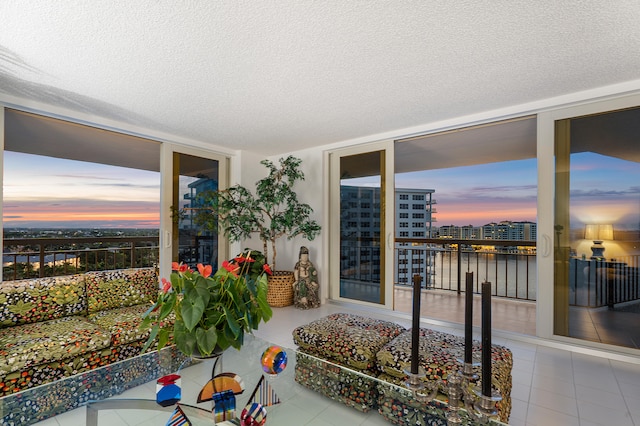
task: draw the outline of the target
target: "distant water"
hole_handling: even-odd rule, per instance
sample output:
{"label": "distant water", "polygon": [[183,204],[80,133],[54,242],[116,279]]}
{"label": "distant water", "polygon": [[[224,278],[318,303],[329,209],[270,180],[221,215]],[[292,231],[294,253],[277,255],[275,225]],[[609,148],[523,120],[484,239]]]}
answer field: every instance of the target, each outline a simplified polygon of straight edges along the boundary
{"label": "distant water", "polygon": [[[464,290],[466,277],[466,272],[474,272],[474,292],[480,292],[480,283],[487,281],[493,284],[494,294],[498,296],[536,300],[536,255],[510,255],[486,253],[461,253],[461,289]],[[435,274],[432,278],[436,288],[441,288],[449,290],[457,290],[458,281],[457,264],[457,252],[436,252],[434,267]]]}

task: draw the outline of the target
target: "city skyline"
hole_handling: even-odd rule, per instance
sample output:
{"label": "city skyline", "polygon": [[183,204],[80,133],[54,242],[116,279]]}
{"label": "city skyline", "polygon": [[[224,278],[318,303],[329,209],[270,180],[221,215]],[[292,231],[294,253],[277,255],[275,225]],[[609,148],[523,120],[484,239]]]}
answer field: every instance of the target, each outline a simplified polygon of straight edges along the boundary
{"label": "city skyline", "polygon": [[[9,228],[19,227],[42,228],[159,228],[160,173],[5,151],[4,175],[3,226]],[[424,188],[435,189],[436,226],[452,225],[461,226],[481,226],[491,222],[512,221],[536,222],[537,176],[537,163],[535,158],[515,161],[397,174],[395,179],[397,188]],[[576,224],[605,219],[631,229],[638,228],[637,212],[640,186],[634,185],[638,172],[635,163],[590,153],[572,155],[572,211]],[[371,178],[349,179],[344,184],[375,185]],[[580,212],[583,205],[590,206],[588,212]]]}

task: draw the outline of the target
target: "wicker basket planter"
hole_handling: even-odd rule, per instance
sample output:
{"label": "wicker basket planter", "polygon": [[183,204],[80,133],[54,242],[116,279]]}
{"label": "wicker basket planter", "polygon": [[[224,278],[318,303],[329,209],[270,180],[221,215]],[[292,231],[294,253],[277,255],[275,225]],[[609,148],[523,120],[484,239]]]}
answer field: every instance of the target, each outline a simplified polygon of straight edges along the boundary
{"label": "wicker basket planter", "polygon": [[267,301],[271,307],[285,307],[293,304],[293,285],[295,280],[293,272],[287,271],[274,271],[272,275],[268,277],[268,284]]}

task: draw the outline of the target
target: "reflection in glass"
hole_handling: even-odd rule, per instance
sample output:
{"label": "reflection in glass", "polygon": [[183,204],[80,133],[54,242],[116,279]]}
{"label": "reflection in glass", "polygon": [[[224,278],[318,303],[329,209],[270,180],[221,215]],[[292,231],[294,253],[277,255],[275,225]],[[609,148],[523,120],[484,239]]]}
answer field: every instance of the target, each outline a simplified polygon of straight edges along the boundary
{"label": "reflection in glass", "polygon": [[218,236],[216,232],[201,229],[193,222],[193,216],[198,206],[198,200],[197,195],[204,191],[217,190],[219,179],[219,169],[218,161],[174,152],[174,165],[173,216],[173,261],[183,262],[193,268],[199,263],[212,265],[215,272],[218,262]]}
{"label": "reflection in glass", "polygon": [[383,159],[383,151],[341,157],[340,184],[340,297],[376,303],[383,303],[383,276],[381,268],[384,254],[381,250],[381,240],[383,219],[381,205],[382,194],[381,177],[381,166]]}
{"label": "reflection in glass", "polygon": [[640,131],[640,108],[557,121],[556,128],[555,287],[554,328],[555,334],[625,347],[640,348],[640,276],[639,271],[640,243],[640,147],[637,142]]}

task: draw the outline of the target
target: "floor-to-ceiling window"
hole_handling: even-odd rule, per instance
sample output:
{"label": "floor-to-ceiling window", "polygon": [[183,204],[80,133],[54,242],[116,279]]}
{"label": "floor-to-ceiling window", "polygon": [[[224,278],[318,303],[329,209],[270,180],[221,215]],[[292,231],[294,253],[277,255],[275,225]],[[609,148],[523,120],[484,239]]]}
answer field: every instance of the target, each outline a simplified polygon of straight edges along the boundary
{"label": "floor-to-ceiling window", "polygon": [[[183,261],[193,268],[198,263],[217,265],[220,257],[227,258],[227,240],[217,236],[217,230],[200,229],[190,219],[191,208],[198,207],[198,194],[204,191],[227,187],[228,158],[222,155],[170,144],[72,122],[12,109],[2,109],[4,121],[3,143],[3,211],[4,239],[17,239],[14,247],[5,242],[5,280],[42,275],[46,266],[46,275],[61,275],[90,270],[118,269],[126,267],[159,266],[162,275],[169,275],[171,261]],[[46,244],[44,257],[39,256],[40,242],[25,246],[24,239],[38,237],[65,239]]]}
{"label": "floor-to-ceiling window", "polygon": [[116,269],[157,265],[159,260],[158,245],[158,232],[160,221],[160,143],[140,137],[121,134],[71,122],[11,109],[4,109],[3,193],[3,279],[16,279],[37,276],[63,275],[92,270]]}
{"label": "floor-to-ceiling window", "polygon": [[640,143],[640,107],[555,120],[555,148],[554,289],[554,334],[596,342],[640,349]]}
{"label": "floor-to-ceiling window", "polygon": [[399,140],[395,143],[395,283],[396,287],[395,310],[410,312],[412,296],[411,283],[418,277],[422,283],[423,314],[432,318],[456,322],[464,321],[460,294],[464,292],[467,273],[473,273],[473,292],[479,292],[480,282],[492,282],[496,316],[494,326],[499,329],[535,335],[535,303],[537,299],[536,248],[537,230],[537,194],[536,117],[528,116],[519,118]]}

